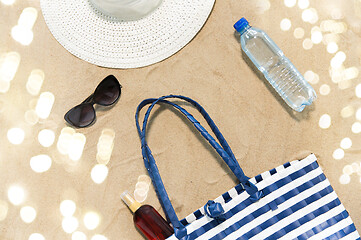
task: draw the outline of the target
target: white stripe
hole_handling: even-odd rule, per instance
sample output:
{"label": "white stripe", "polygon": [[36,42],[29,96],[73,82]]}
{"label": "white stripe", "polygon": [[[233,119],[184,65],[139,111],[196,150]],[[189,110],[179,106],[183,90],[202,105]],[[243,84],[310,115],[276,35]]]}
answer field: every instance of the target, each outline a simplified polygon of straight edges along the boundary
{"label": "white stripe", "polygon": [[180,240],[176,238],[174,234],[173,235],[167,238],[166,240]]}
{"label": "white stripe", "polygon": [[278,239],[281,240],[286,240],[293,239],[299,236],[300,234],[305,233],[310,230],[314,227],[320,224],[325,222],[330,219],[344,211],[345,209],[342,204],[317,217],[306,223],[294,230],[285,235],[281,238]]}
{"label": "white stripe", "polygon": [[357,231],[357,230],[349,234],[342,238],[340,239],[343,240],[355,240],[361,237],[359,235]]}
{"label": "white stripe", "polygon": [[313,236],[307,240],[318,240],[323,239],[330,236],[335,233],[348,226],[353,223],[349,216],[348,218],[342,220],[336,224],[326,229],[318,234]]}
{"label": "white stripe", "polygon": [[[273,211],[269,211],[261,216],[246,224],[240,229],[238,231],[231,234],[224,239],[232,240],[241,233],[245,233],[269,219],[286,209],[290,208],[292,206],[296,203],[306,198],[323,189],[328,186],[329,186],[329,182],[325,180],[326,181],[320,182],[320,183],[288,200],[280,205],[279,205],[277,210]],[[262,198],[260,201],[253,204],[249,207],[245,209],[231,218],[232,222],[238,221],[249,214],[253,212],[253,210],[257,210],[259,207],[257,203],[259,203],[263,205],[270,200],[272,200],[280,196],[286,192],[281,190],[273,192],[278,195],[270,199]],[[302,181],[301,184],[305,182],[306,181]],[[257,239],[262,239],[261,237]]]}
{"label": "white stripe", "polygon": [[238,197],[238,193],[236,189],[234,188],[233,188],[229,191],[228,192],[229,194],[232,199],[236,197],[237,195]]}
{"label": "white stripe", "polygon": [[188,216],[187,215],[186,219],[188,223],[192,222],[196,220],[196,216],[193,214]]}
{"label": "white stripe", "polygon": [[270,176],[271,178],[271,175],[269,171],[265,172],[261,174],[263,180],[268,179]]}
{"label": "white stripe", "polygon": [[281,172],[285,170],[285,168],[282,164],[281,166],[279,166],[275,168],[276,170],[276,172]]}

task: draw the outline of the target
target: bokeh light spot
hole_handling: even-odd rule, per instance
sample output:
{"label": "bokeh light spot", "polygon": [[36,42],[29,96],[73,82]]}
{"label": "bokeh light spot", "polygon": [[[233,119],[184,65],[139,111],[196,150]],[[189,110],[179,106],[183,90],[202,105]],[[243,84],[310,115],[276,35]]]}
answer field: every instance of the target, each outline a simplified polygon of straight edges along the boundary
{"label": "bokeh light spot", "polygon": [[44,147],[49,147],[54,143],[55,139],[55,135],[54,131],[48,129],[44,129],[40,131],[38,135],[38,140],[40,144]]}
{"label": "bokeh light spot", "polygon": [[21,26],[27,29],[31,30],[33,27],[37,18],[38,14],[37,10],[35,8],[31,7],[26,7],[22,12],[18,20],[18,26]]}
{"label": "bokeh light spot", "polygon": [[332,68],[340,68],[345,60],[346,60],[346,54],[344,52],[340,51],[336,53],[336,54],[331,60],[330,64]]}
{"label": "bokeh light spot", "polygon": [[138,182],[144,182],[148,184],[149,186],[151,183],[151,178],[147,175],[140,175],[138,178]]}
{"label": "bokeh light spot", "polygon": [[352,174],[354,171],[353,167],[350,165],[346,165],[343,169],[343,173],[348,175],[352,175]]}
{"label": "bokeh light spot", "polygon": [[351,81],[347,80],[343,80],[339,82],[338,81],[338,86],[341,90],[346,89],[351,87],[352,83]]}
{"label": "bokeh light spot", "polygon": [[337,43],[333,42],[331,42],[327,44],[327,51],[332,54],[332,53],[336,53],[338,51],[338,47]]}
{"label": "bokeh light spot", "polygon": [[337,58],[340,62],[344,62],[346,59],[346,54],[342,51],[340,51],[336,53],[335,58]]}
{"label": "bokeh light spot", "polygon": [[91,177],[94,182],[98,184],[100,184],[106,180],[108,173],[108,169],[106,165],[102,164],[96,164],[91,171]]}
{"label": "bokeh light spot", "polygon": [[136,190],[135,188],[134,195],[135,200],[141,203],[145,201],[147,197],[148,193],[147,189],[137,188]]}
{"label": "bokeh light spot", "polygon": [[0,69],[0,83],[1,81],[5,82],[9,82],[8,83],[12,81],[18,69],[20,62],[21,58],[19,53],[15,52],[10,52],[8,53],[2,57],[0,62],[2,63]]}
{"label": "bokeh light spot", "polygon": [[6,219],[8,212],[8,203],[6,201],[0,200],[0,221],[2,221]]}
{"label": "bokeh light spot", "polygon": [[35,209],[33,207],[29,206],[24,206],[26,207],[22,207],[20,211],[20,215],[22,220],[26,223],[30,223],[34,221],[37,215],[37,213]]}
{"label": "bokeh light spot", "polygon": [[68,154],[70,159],[74,161],[79,161],[83,153],[84,147],[86,142],[86,138],[84,134],[80,133],[76,133],[74,134],[73,134],[71,143],[69,147],[69,151]]}
{"label": "bokeh light spot", "polygon": [[262,14],[268,10],[270,9],[271,5],[270,1],[268,0],[257,0],[253,2],[255,3],[254,8],[255,9],[256,13],[261,14]]}
{"label": "bokeh light spot", "polygon": [[345,69],[343,72],[343,80],[350,80],[355,78],[358,77],[359,73],[359,72],[358,68],[354,67],[352,67]]}
{"label": "bokeh light spot", "polygon": [[303,28],[298,27],[298,29],[297,27],[294,31],[294,36],[296,39],[300,39],[303,38],[305,33]]}
{"label": "bokeh light spot", "polygon": [[325,129],[329,128],[331,125],[331,117],[327,114],[325,114],[321,116],[319,122],[319,124],[320,128]]}
{"label": "bokeh light spot", "polygon": [[341,110],[341,115],[343,118],[347,118],[352,116],[354,113],[354,108],[350,105],[349,105],[345,107]]}
{"label": "bokeh light spot", "polygon": [[310,70],[309,70],[305,72],[304,76],[307,81],[311,84],[317,84],[319,82],[319,78],[318,74],[317,74]]}
{"label": "bokeh light spot", "polygon": [[83,220],[85,227],[89,230],[93,230],[97,228],[100,222],[100,218],[98,214],[94,212],[89,212],[85,214]]}
{"label": "bokeh light spot", "polygon": [[296,0],[284,0],[284,2],[285,6],[290,8],[295,6],[296,4]]}
{"label": "bokeh light spot", "polygon": [[4,93],[8,92],[8,91],[10,88],[10,82],[4,81],[3,82],[0,78],[0,93]]}
{"label": "bokeh light spot", "polygon": [[310,3],[309,4],[309,0],[298,0],[298,6],[300,9],[304,9],[308,8]]}
{"label": "bokeh light spot", "polygon": [[7,137],[10,143],[15,144],[13,145],[18,145],[22,143],[24,141],[25,135],[24,131],[20,128],[10,128],[7,133]]}
{"label": "bokeh light spot", "polygon": [[313,47],[313,43],[311,39],[310,38],[306,38],[305,40],[304,38],[303,44],[303,48],[306,50],[308,50],[312,48]]}
{"label": "bokeh light spot", "polygon": [[356,134],[361,133],[361,123],[359,122],[355,122],[354,124],[353,122],[352,128],[352,132]]}
{"label": "bokeh light spot", "polygon": [[54,95],[50,92],[43,92],[45,93],[41,93],[36,106],[35,110],[40,119],[44,119],[48,118],[51,112],[55,99]]}
{"label": "bokeh light spot", "polygon": [[137,189],[141,189],[147,191],[149,190],[149,184],[146,182],[140,181],[142,182],[137,182],[136,186],[134,187]]}
{"label": "bokeh light spot", "polygon": [[349,175],[345,174],[344,174],[340,176],[339,181],[341,184],[345,185],[350,183],[351,179]]}
{"label": "bokeh light spot", "polygon": [[19,186],[11,186],[8,190],[8,198],[10,202],[14,205],[19,205],[24,202],[25,198],[25,193],[23,188]]}
{"label": "bokeh light spot", "polygon": [[329,85],[325,84],[324,84],[320,86],[320,94],[323,95],[328,95],[330,93],[331,89]]}
{"label": "bokeh light spot", "polygon": [[29,239],[27,240],[45,240],[45,238],[42,234],[38,233],[32,233],[29,237]]}
{"label": "bokeh light spot", "polygon": [[77,231],[73,233],[72,236],[72,240],[87,240],[87,237],[83,232]]}
{"label": "bokeh light spot", "polygon": [[355,89],[356,95],[358,98],[361,98],[361,84],[358,84]]}
{"label": "bokeh light spot", "polygon": [[63,128],[60,135],[58,139],[57,146],[58,151],[62,154],[65,155],[69,153],[69,151],[71,144],[73,136],[74,133],[75,135],[75,131],[74,129],[69,127],[64,127],[66,128]]}
{"label": "bokeh light spot", "polygon": [[305,22],[310,22],[313,16],[313,14],[311,10],[309,9],[305,9],[304,11],[303,9],[302,16],[302,20]]}
{"label": "bokeh light spot", "polygon": [[104,129],[102,132],[101,136],[99,138],[97,146],[97,153],[96,158],[98,163],[101,164],[108,164],[110,160],[112,153],[114,145],[115,132],[111,129]]}
{"label": "bokeh light spot", "polygon": [[333,158],[337,160],[339,160],[343,159],[345,154],[343,149],[337,148],[339,149],[336,149],[333,153]]}
{"label": "bokeh light spot", "polygon": [[61,202],[60,206],[60,210],[61,214],[65,217],[70,217],[75,213],[76,209],[76,205],[74,201],[70,200],[65,200]]}
{"label": "bokeh light spot", "polygon": [[5,5],[11,5],[15,3],[15,0],[1,0],[1,2]]}
{"label": "bokeh light spot", "polygon": [[109,239],[105,237],[105,236],[97,234],[98,235],[94,235],[91,239],[92,240],[107,240]]}
{"label": "bokeh light spot", "polygon": [[74,217],[65,217],[62,222],[62,227],[64,231],[64,232],[69,233],[73,233],[78,228],[79,224],[78,220]]}
{"label": "bokeh light spot", "polygon": [[361,171],[361,168],[360,163],[356,162],[355,162],[351,164],[351,166],[353,170],[353,172],[357,172],[356,173]]}
{"label": "bokeh light spot", "polygon": [[42,86],[44,79],[44,73],[43,71],[38,69],[34,69],[30,74],[30,75],[26,84],[26,88],[28,92],[29,93],[34,96],[38,95]]}
{"label": "bokeh light spot", "polygon": [[287,18],[283,18],[285,19],[282,19],[280,23],[280,27],[282,31],[288,31],[291,27],[292,26],[291,21]]}
{"label": "bokeh light spot", "polygon": [[50,168],[52,164],[52,160],[48,155],[42,154],[43,155],[38,155],[31,158],[30,161],[30,166],[33,171],[38,173],[42,173],[48,171]]}
{"label": "bokeh light spot", "polygon": [[322,37],[323,39],[322,33],[319,31],[315,31],[313,34],[312,32],[311,39],[314,44],[318,44],[322,42]]}
{"label": "bokeh light spot", "polygon": [[16,41],[25,46],[26,46],[30,45],[33,40],[33,31],[25,27],[18,25],[17,25],[13,27],[11,31],[11,35],[15,41]]}
{"label": "bokeh light spot", "polygon": [[342,139],[340,145],[340,147],[344,149],[348,149],[352,147],[352,141],[351,139],[347,137],[347,138]]}
{"label": "bokeh light spot", "polygon": [[357,120],[361,120],[361,108],[358,108],[356,112],[356,118]]}

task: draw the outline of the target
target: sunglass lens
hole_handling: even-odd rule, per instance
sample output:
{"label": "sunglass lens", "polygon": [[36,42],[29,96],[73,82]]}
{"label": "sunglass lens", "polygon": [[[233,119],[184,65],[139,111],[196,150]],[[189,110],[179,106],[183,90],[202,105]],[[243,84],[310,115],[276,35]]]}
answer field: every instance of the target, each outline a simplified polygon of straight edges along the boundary
{"label": "sunglass lens", "polygon": [[81,104],[75,107],[68,111],[64,117],[67,122],[72,125],[76,127],[85,127],[91,124],[95,119],[95,111],[92,105],[92,104],[87,103],[85,104]]}
{"label": "sunglass lens", "polygon": [[121,89],[121,87],[118,81],[113,75],[110,75],[107,77],[99,84],[94,93],[93,99],[95,103],[106,106],[112,104],[117,101],[120,95]]}

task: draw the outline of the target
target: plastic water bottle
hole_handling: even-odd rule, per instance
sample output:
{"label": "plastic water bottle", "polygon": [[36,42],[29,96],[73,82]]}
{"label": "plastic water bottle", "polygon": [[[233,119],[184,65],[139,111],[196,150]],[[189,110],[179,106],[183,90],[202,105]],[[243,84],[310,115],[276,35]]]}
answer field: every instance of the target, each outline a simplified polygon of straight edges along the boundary
{"label": "plastic water bottle", "polygon": [[250,26],[248,22],[245,18],[241,18],[233,27],[241,34],[240,40],[242,48],[249,58],[264,75],[265,77],[278,93],[290,107],[296,111],[300,112],[304,109],[306,105],[310,105],[316,98],[316,94],[314,90],[295,67],[268,35],[264,31]]}

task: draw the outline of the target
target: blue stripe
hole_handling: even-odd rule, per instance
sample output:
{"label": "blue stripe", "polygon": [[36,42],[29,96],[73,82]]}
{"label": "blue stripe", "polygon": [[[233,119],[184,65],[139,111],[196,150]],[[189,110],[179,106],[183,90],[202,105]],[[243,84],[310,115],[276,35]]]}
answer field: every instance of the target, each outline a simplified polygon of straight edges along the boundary
{"label": "blue stripe", "polygon": [[222,195],[222,196],[225,202],[226,203],[230,201],[231,199],[232,201],[232,199],[229,193],[227,192]]}
{"label": "blue stripe", "polygon": [[198,211],[194,212],[195,217],[197,218],[195,219],[201,219],[199,218],[203,217],[203,215],[200,210],[196,210]]}
{"label": "blue stripe", "polygon": [[[290,232],[312,220],[334,208],[340,205],[341,205],[340,199],[336,198],[336,199],[328,203],[308,214],[302,217],[286,226],[282,229],[272,234],[272,235],[265,239],[266,240],[271,240],[280,238],[286,234]],[[303,208],[304,207],[308,205],[308,203],[303,201],[298,204],[304,204]],[[287,218],[288,215],[283,216]]]}
{"label": "blue stripe", "polygon": [[337,215],[318,225],[314,227],[310,230],[300,235],[296,238],[293,240],[305,240],[319,233],[332,226],[336,224],[342,220],[347,218],[349,215],[347,211],[345,209],[344,211]]}
{"label": "blue stripe", "polygon": [[348,226],[335,233],[328,237],[323,240],[332,240],[339,239],[346,236],[351,233],[355,231],[356,231],[356,229],[354,225],[355,224],[352,224]]}
{"label": "blue stripe", "polygon": [[238,194],[240,194],[245,191],[244,186],[243,188],[242,184],[238,184],[235,188]]}
{"label": "blue stripe", "polygon": [[282,165],[285,167],[283,168],[287,168],[292,165],[288,162]]}
{"label": "blue stripe", "polygon": [[180,221],[184,226],[185,226],[189,224],[187,220],[185,219],[187,218],[185,218]]}
{"label": "blue stripe", "polygon": [[257,175],[255,178],[256,182],[258,183],[262,181],[263,179],[261,175]]}
{"label": "blue stripe", "polygon": [[[219,233],[210,239],[221,239],[225,237],[235,231],[235,229],[238,229],[245,224],[251,221],[255,218],[260,216],[264,214],[270,210],[270,206],[267,204],[262,207],[258,209],[238,222],[232,225],[220,233]],[[312,187],[325,180],[324,174],[320,174],[320,175],[298,187],[289,191],[275,200],[279,204],[280,204],[295,196]],[[249,206],[254,203],[250,199],[246,199],[246,200],[240,203],[236,206],[223,215],[227,219],[231,218],[231,217]],[[196,230],[190,234],[192,240],[198,237],[205,232],[201,229],[200,231]],[[216,227],[219,223],[214,220],[203,226],[210,225],[211,228]],[[328,190],[333,191],[330,186]]]}

